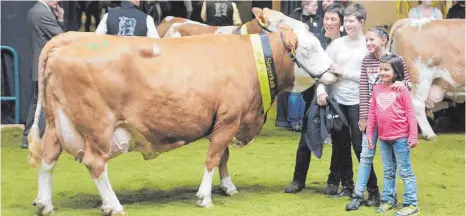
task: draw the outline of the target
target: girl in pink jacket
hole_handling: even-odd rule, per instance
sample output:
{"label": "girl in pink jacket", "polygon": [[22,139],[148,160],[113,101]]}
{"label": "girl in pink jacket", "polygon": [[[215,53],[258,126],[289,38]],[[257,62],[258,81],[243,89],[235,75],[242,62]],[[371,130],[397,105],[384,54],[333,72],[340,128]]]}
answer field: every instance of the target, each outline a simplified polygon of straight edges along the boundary
{"label": "girl in pink jacket", "polygon": [[[392,54],[386,54],[380,58],[380,77],[383,83],[375,85],[373,89],[366,131],[368,148],[372,148],[374,130],[377,124],[384,171],[384,183],[381,201],[383,203],[377,210],[378,213],[390,211],[396,205],[395,200],[395,172],[398,166],[400,175],[404,184],[404,207],[395,213],[395,216],[417,215],[420,211],[418,204],[416,179],[413,172],[410,160],[410,148],[416,147],[418,135],[417,124],[409,90],[405,88],[401,91],[393,90],[390,86],[396,81],[403,81],[404,77],[404,69],[402,60],[399,56]],[[392,160],[394,155],[396,163]]]}

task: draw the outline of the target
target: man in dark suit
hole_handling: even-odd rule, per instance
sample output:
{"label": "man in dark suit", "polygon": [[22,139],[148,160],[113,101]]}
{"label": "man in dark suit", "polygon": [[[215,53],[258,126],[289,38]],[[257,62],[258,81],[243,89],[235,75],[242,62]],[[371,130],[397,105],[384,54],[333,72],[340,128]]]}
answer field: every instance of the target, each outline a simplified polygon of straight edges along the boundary
{"label": "man in dark suit", "polygon": [[[64,11],[58,3],[58,0],[40,0],[28,11],[27,18],[27,24],[30,34],[32,50],[32,68],[33,94],[29,109],[28,115],[23,135],[23,141],[21,145],[22,148],[28,148],[27,137],[33,123],[34,119],[38,96],[38,59],[42,48],[51,38],[63,32],[64,26]],[[43,134],[45,127],[45,122],[44,113],[41,113],[40,128],[41,134]]]}

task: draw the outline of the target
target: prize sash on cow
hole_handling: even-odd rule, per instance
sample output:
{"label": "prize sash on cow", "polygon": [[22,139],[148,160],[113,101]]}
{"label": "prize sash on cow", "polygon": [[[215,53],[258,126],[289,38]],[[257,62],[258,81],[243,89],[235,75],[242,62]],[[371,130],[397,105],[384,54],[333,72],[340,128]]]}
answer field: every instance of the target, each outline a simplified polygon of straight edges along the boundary
{"label": "prize sash on cow", "polygon": [[235,34],[240,35],[248,35],[248,32],[246,24],[243,24],[241,27],[236,29]]}
{"label": "prize sash on cow", "polygon": [[277,82],[276,73],[274,65],[270,43],[268,36],[268,34],[253,34],[249,35],[253,49],[260,88],[263,108],[266,114],[274,100],[277,93]]}

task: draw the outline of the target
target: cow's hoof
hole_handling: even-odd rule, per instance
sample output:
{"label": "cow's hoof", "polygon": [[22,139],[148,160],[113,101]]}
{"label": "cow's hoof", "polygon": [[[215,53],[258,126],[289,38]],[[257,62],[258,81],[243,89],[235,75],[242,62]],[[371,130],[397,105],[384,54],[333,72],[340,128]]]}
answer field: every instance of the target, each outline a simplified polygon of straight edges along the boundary
{"label": "cow's hoof", "polygon": [[222,186],[220,186],[220,190],[224,192],[224,194],[228,196],[232,196],[239,193],[237,189],[235,188],[230,188],[230,189],[226,187]]}
{"label": "cow's hoof", "polygon": [[201,199],[203,200],[198,200],[197,205],[198,206],[204,208],[209,208],[213,207],[213,204],[211,199]]}
{"label": "cow's hoof", "polygon": [[42,203],[44,202],[39,201],[36,199],[35,201],[34,199],[33,205],[37,207],[37,214],[40,216],[48,216],[53,214],[54,213],[54,209],[52,205],[48,206],[44,204]]}
{"label": "cow's hoof", "polygon": [[113,208],[107,207],[102,206],[101,208],[102,212],[103,215],[106,216],[123,216],[127,215],[123,209],[119,210],[114,210]]}
{"label": "cow's hoof", "polygon": [[44,205],[40,203],[34,202],[33,205],[35,205],[38,209],[37,214],[40,216],[49,216],[53,214],[54,212],[53,206],[47,208],[46,205]]}
{"label": "cow's hoof", "polygon": [[436,135],[434,134],[430,134],[432,135],[424,135],[425,139],[430,141],[436,139]]}

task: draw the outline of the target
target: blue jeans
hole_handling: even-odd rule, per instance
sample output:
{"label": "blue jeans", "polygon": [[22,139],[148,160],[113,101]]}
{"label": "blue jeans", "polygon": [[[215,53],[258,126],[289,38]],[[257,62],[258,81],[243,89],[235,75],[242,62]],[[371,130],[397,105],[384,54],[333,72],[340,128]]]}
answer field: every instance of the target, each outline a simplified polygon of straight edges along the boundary
{"label": "blue jeans", "polygon": [[[384,169],[384,183],[382,196],[381,201],[390,203],[395,205],[395,190],[396,170],[398,167],[400,176],[403,181],[404,187],[404,206],[411,205],[418,206],[417,193],[417,188],[416,179],[414,175],[410,161],[410,149],[407,138],[403,138],[393,141],[386,141],[380,140],[380,148],[382,156],[383,165]],[[393,153],[397,162],[395,163],[393,162]]]}
{"label": "blue jeans", "polygon": [[304,116],[305,102],[301,93],[290,92],[288,99],[288,115],[287,120],[291,127],[298,124],[301,125]]}
{"label": "blue jeans", "polygon": [[[371,168],[373,165],[373,159],[375,155],[376,150],[376,146],[378,138],[377,127],[376,127],[374,135],[373,134],[372,144],[374,148],[372,149],[368,147],[366,134],[364,133],[363,132],[362,143],[362,149],[359,166],[358,171],[357,179],[355,187],[354,193],[360,196],[364,196],[364,192],[366,189],[371,170]],[[396,167],[396,162],[394,154],[393,157],[393,161],[394,162]],[[396,176],[396,173],[392,174]]]}
{"label": "blue jeans", "polygon": [[372,145],[374,146],[373,150],[368,147],[366,134],[364,133],[363,132],[362,141],[362,149],[358,171],[356,183],[354,193],[360,196],[364,196],[364,192],[366,188],[368,180],[370,175],[373,162],[373,160],[376,150],[376,145],[378,137],[377,130],[376,128],[372,141]]}

